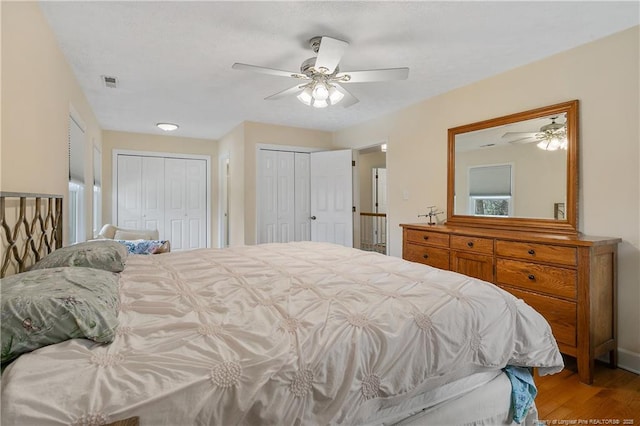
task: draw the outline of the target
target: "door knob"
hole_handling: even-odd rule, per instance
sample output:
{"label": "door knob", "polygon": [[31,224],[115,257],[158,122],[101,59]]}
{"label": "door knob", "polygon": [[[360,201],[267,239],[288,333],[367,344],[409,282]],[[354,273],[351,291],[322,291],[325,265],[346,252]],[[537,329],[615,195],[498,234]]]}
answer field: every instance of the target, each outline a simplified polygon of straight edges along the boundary
{"label": "door knob", "polygon": [[310,219],[312,220],[316,220],[317,219],[315,215],[313,216],[311,216]]}

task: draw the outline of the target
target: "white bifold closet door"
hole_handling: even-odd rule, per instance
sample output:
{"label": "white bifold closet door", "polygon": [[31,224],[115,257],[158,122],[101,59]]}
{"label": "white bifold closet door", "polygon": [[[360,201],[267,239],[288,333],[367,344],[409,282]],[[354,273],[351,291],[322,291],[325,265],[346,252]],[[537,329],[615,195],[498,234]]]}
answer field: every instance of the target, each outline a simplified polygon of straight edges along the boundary
{"label": "white bifold closet door", "polygon": [[257,208],[258,224],[257,237],[258,243],[301,241],[319,241],[340,244],[353,247],[352,160],[352,150],[344,150],[306,153],[260,149],[257,158]]}
{"label": "white bifold closet door", "polygon": [[156,157],[150,157],[119,155],[118,160],[117,196],[118,208],[117,226],[132,229],[157,229],[162,236],[164,232],[164,158]]}
{"label": "white bifold closet door", "polygon": [[309,154],[293,152],[265,150],[259,150],[258,181],[258,201],[259,205],[258,220],[258,243],[264,243],[299,241],[305,241],[310,239],[309,199]]}
{"label": "white bifold closet door", "polygon": [[121,227],[135,229],[158,229],[160,238],[169,240],[173,251],[207,246],[207,227],[206,160],[118,154],[117,159],[117,193],[116,224]]}

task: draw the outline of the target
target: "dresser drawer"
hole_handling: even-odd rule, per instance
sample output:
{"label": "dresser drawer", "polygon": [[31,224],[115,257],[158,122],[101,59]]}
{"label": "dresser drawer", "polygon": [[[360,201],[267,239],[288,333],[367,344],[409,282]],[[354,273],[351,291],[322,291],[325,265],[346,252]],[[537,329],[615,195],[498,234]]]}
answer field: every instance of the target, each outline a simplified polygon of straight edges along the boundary
{"label": "dresser drawer", "polygon": [[405,234],[405,241],[410,242],[426,244],[449,248],[449,234],[447,234],[425,230],[406,229]]}
{"label": "dresser drawer", "polygon": [[489,282],[494,282],[494,257],[490,255],[474,253],[465,251],[452,250],[450,254],[450,270],[457,272]]}
{"label": "dresser drawer", "polygon": [[556,296],[573,299],[575,300],[577,293],[577,273],[575,270],[549,266],[535,263],[518,261],[503,259],[497,259],[496,268],[496,283],[503,284]]}
{"label": "dresser drawer", "polygon": [[540,244],[534,243],[506,241],[498,240],[496,243],[496,252],[497,256],[524,259],[529,261],[546,262],[563,265],[568,265],[573,266],[577,265],[577,249],[573,247]]}
{"label": "dresser drawer", "polygon": [[404,244],[403,259],[424,264],[438,268],[448,270],[449,268],[449,250],[440,248],[411,244]]}
{"label": "dresser drawer", "polygon": [[507,287],[499,286],[519,298],[523,300],[542,315],[550,324],[553,334],[558,343],[561,343],[572,347],[576,347],[577,341],[577,311],[575,303],[523,291]]}
{"label": "dresser drawer", "polygon": [[461,250],[485,254],[493,254],[494,250],[494,240],[489,238],[470,237],[470,236],[453,235],[451,238],[451,249]]}

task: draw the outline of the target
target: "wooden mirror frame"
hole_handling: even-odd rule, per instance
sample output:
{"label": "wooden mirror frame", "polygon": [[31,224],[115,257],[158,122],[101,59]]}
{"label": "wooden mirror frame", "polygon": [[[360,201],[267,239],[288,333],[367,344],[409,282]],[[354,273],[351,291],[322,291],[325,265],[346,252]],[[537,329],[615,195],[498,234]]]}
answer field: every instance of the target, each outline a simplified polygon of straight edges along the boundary
{"label": "wooden mirror frame", "polygon": [[[566,102],[526,111],[457,127],[448,129],[448,166],[447,211],[447,226],[466,226],[501,229],[530,231],[574,235],[578,234],[578,110],[579,104],[578,99]],[[456,135],[465,133],[561,113],[566,113],[567,135],[568,144],[567,149],[566,186],[566,209],[565,220],[518,217],[481,217],[469,215],[454,215],[455,173],[455,143]]]}

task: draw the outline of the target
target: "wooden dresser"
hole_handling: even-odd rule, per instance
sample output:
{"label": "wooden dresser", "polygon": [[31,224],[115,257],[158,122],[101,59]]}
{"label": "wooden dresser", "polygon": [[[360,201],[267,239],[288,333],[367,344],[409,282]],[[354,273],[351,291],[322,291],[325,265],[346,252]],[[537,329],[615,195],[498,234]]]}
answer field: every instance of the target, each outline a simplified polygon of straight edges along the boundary
{"label": "wooden dresser", "polygon": [[621,240],[616,238],[573,236],[469,227],[455,227],[443,225],[403,224],[403,259],[458,272],[494,283],[527,303],[543,315],[550,324],[561,351],[576,358],[581,382],[592,384],[594,361],[597,356],[609,353],[610,364],[615,367],[617,363],[616,284],[617,245]]}

